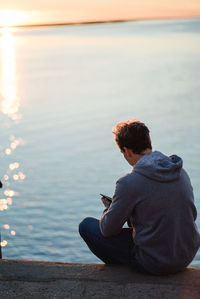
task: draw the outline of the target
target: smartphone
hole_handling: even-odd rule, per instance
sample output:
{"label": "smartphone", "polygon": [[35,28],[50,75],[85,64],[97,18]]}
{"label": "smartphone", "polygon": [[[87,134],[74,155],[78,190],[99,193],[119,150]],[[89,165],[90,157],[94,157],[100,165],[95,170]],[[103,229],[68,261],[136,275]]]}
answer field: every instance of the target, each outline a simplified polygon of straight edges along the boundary
{"label": "smartphone", "polygon": [[105,198],[109,201],[110,204],[112,202],[112,198],[108,196],[101,194],[100,195]]}

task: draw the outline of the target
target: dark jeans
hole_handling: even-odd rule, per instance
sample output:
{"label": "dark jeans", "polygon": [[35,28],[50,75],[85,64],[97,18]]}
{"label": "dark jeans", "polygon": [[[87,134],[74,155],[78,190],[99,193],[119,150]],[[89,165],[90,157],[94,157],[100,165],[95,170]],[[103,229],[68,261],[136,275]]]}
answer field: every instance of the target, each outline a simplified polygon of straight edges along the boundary
{"label": "dark jeans", "polygon": [[132,235],[132,228],[123,228],[119,234],[115,236],[108,237],[104,237],[101,232],[99,226],[99,220],[94,218],[88,217],[81,222],[79,226],[79,233],[86,243],[91,251],[100,259],[107,264],[116,264],[127,265],[131,266],[137,270],[141,272],[146,273],[145,269],[138,262],[135,257],[135,246],[134,241]]}

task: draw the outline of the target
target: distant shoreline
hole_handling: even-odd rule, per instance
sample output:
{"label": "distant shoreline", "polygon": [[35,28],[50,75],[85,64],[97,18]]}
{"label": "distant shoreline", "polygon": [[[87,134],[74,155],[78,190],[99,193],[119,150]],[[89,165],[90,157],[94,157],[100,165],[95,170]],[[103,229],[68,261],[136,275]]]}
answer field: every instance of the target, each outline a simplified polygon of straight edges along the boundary
{"label": "distant shoreline", "polygon": [[167,17],[161,18],[163,17],[152,18],[134,19],[126,19],[106,20],[87,21],[73,22],[68,22],[54,23],[50,23],[32,24],[24,24],[18,25],[4,26],[0,26],[0,29],[5,28],[25,28],[40,27],[59,26],[86,25],[100,24],[109,23],[120,23],[127,22],[146,21],[167,20],[180,19],[196,19],[200,18],[200,16],[194,16],[182,17],[176,16],[178,17]]}

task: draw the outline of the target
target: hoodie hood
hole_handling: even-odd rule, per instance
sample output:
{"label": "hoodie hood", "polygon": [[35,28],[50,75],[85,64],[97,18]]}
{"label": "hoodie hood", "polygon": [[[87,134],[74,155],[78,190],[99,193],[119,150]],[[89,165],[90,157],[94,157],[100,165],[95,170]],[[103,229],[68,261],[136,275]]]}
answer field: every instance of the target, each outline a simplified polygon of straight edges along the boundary
{"label": "hoodie hood", "polygon": [[134,167],[134,172],[138,173],[153,180],[163,182],[167,182],[177,180],[180,176],[181,171],[183,163],[182,159],[176,155],[173,155],[169,157],[165,155],[158,151],[155,151],[150,154],[144,156],[138,161]]}

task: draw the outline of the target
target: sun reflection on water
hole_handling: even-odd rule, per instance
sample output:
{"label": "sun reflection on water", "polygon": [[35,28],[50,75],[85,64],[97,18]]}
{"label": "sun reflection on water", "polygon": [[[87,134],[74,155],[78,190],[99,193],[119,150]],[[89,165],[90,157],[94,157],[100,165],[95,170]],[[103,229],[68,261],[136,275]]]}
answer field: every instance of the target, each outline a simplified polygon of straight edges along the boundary
{"label": "sun reflection on water", "polygon": [[[5,115],[11,120],[10,124],[14,124],[22,118],[19,112],[20,104],[20,100],[17,95],[17,83],[16,60],[16,39],[13,34],[11,28],[4,28],[0,30],[0,112]],[[13,186],[14,183],[22,183],[26,176],[20,168],[20,163],[16,161],[11,160],[14,152],[19,146],[23,146],[25,144],[23,139],[19,137],[17,139],[13,134],[8,136],[8,144],[5,146],[0,145],[0,158],[7,157],[8,161],[8,165],[6,173],[2,176],[2,173],[0,179],[2,180],[4,187],[1,192],[0,203],[0,211],[4,211],[9,209],[12,204],[14,199],[20,195],[15,190],[15,185]],[[4,229],[7,236],[15,237],[16,232],[9,224],[5,224],[1,226]],[[0,244],[3,248],[8,245],[8,241],[6,239],[1,239]]]}
{"label": "sun reflection on water", "polygon": [[24,141],[22,138],[14,138],[10,144],[10,147],[7,147],[5,150],[5,154],[7,155],[11,155],[14,150],[19,146],[23,146],[25,142]]}
{"label": "sun reflection on water", "polygon": [[[3,191],[2,189],[3,196],[0,200],[0,211],[8,210],[10,205],[12,205],[13,201],[13,198],[19,196],[18,192],[14,191],[16,190],[11,189],[12,183],[13,182],[15,182],[22,183],[26,177],[26,175],[20,169],[20,163],[15,161],[12,161],[12,162],[8,164],[8,168],[6,172],[2,178],[1,177],[4,187]],[[13,151],[19,146],[25,145],[24,144],[24,140],[21,138],[17,138],[13,135],[9,136],[10,147],[5,148],[4,153],[6,155],[11,155],[12,158]],[[9,230],[10,228],[10,234],[13,238],[16,234],[16,232],[12,229],[11,231],[10,225],[6,224],[2,226],[5,230]],[[4,240],[0,243],[2,247],[6,247],[8,245],[8,241],[4,239]]]}
{"label": "sun reflection on water", "polygon": [[14,120],[17,120],[21,118],[20,114],[18,113],[20,104],[19,98],[17,97],[16,78],[16,67],[15,48],[16,40],[12,33],[12,28],[2,28],[0,34],[1,32],[1,59],[2,63],[1,68],[1,101],[0,110]]}

